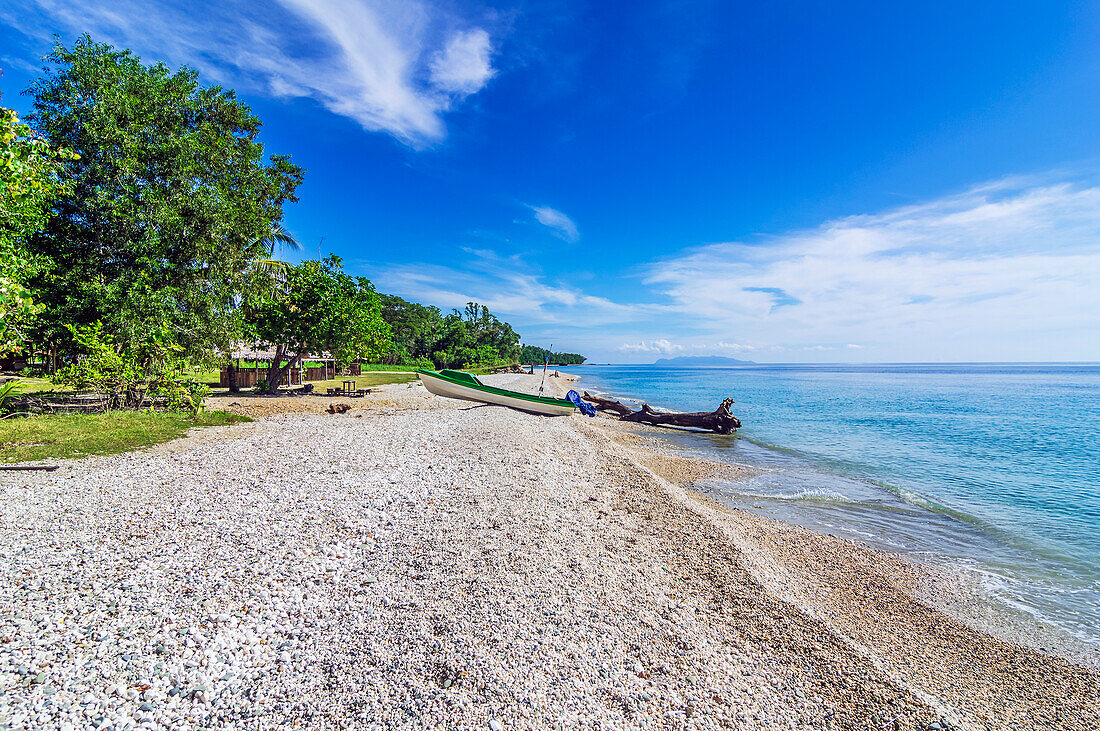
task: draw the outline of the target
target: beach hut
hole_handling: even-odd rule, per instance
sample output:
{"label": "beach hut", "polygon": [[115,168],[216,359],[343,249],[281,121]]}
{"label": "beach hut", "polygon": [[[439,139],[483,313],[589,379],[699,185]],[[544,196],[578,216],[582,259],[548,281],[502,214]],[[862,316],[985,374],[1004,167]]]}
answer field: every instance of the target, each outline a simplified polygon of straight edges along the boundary
{"label": "beach hut", "polygon": [[[235,371],[237,388],[253,388],[262,379],[275,357],[275,347],[265,348],[247,344],[239,343],[234,345],[228,356],[232,362],[230,366],[221,369],[219,382],[221,387],[232,387],[232,378]],[[302,363],[288,374],[287,385],[296,386],[305,382],[329,380],[336,377],[335,360],[326,354],[317,355],[309,354],[303,358]],[[305,368],[304,363],[317,364]]]}

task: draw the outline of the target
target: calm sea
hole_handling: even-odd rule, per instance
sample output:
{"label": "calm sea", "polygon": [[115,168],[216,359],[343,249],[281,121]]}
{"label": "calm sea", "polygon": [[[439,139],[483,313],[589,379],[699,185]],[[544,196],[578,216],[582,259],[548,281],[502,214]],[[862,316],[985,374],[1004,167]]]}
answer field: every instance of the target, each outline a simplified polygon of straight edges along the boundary
{"label": "calm sea", "polygon": [[732,411],[744,422],[738,438],[670,431],[664,436],[682,450],[704,453],[707,458],[765,467],[765,473],[745,483],[711,483],[703,487],[732,505],[820,531],[850,537],[881,548],[949,564],[976,577],[995,602],[1056,627],[1095,648],[1100,646],[1100,364],[892,364],[888,365],[760,365],[714,368],[674,368],[651,366],[570,366],[585,388],[681,411],[711,410],[727,395],[736,401]]}

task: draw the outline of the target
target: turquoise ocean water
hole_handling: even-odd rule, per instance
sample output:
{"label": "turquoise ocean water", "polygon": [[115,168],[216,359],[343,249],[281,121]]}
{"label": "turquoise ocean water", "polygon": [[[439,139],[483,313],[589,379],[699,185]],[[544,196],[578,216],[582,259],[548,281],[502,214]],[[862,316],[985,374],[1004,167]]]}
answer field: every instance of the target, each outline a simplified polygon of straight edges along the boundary
{"label": "turquoise ocean water", "polygon": [[889,365],[752,365],[716,368],[676,368],[652,366],[581,366],[567,369],[581,376],[580,387],[681,411],[711,410],[727,395],[736,401],[732,411],[744,422],[739,437],[668,431],[664,436],[678,448],[722,461],[766,467],[765,473],[745,483],[709,483],[703,489],[734,506],[921,559],[948,564],[972,575],[996,603],[1061,630],[1092,649],[1100,648],[1100,365],[1060,364],[893,364]]}

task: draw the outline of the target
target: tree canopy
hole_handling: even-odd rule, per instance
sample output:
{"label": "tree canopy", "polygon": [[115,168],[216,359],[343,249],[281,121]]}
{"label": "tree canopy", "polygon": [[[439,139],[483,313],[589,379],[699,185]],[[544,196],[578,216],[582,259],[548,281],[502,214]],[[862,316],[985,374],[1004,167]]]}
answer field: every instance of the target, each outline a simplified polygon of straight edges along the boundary
{"label": "tree canopy", "polygon": [[437,307],[410,302],[394,295],[383,295],[383,314],[393,329],[393,348],[384,358],[390,363],[430,363],[439,368],[459,368],[472,365],[497,365],[517,362],[519,354],[519,338],[509,323],[501,321],[484,306],[470,301],[463,311],[455,310],[444,316]]}
{"label": "tree canopy", "polygon": [[561,365],[576,365],[583,364],[587,359],[584,355],[573,353],[552,352],[545,348],[525,344],[522,347],[519,361],[524,364],[541,364],[545,362]]}
{"label": "tree canopy", "polygon": [[307,354],[329,354],[339,362],[379,359],[390,347],[390,328],[382,316],[380,299],[367,279],[343,273],[340,257],[331,256],[321,261],[307,261],[294,266],[286,266],[274,277],[265,272],[257,272],[255,276],[262,279],[249,288],[243,309],[255,340],[275,347],[275,356],[266,378],[268,392],[274,393],[285,380],[289,370],[299,364]]}
{"label": "tree canopy", "polygon": [[0,107],[0,356],[17,348],[25,336],[30,317],[41,310],[28,286],[28,281],[42,266],[42,258],[34,256],[27,249],[28,240],[46,225],[50,208],[56,198],[64,189],[59,177],[63,161],[74,158],[74,154],[63,148],[54,148],[45,140],[31,131],[30,127],[21,121],[13,110]]}
{"label": "tree canopy", "polygon": [[34,127],[52,146],[69,148],[79,156],[61,170],[60,177],[68,192],[57,200],[46,227],[29,241],[30,252],[45,263],[29,282],[46,306],[36,323],[36,341],[59,346],[70,337],[70,327],[100,322],[120,344],[166,345],[192,359],[201,359],[227,345],[235,326],[235,298],[250,261],[269,256],[271,235],[282,216],[282,204],[293,201],[304,172],[282,155],[266,157],[257,136],[262,123],[231,91],[199,85],[197,73],[186,67],[174,73],[162,64],[144,65],[134,54],[83,37],[70,50],[58,44],[49,58],[53,68],[32,86]]}

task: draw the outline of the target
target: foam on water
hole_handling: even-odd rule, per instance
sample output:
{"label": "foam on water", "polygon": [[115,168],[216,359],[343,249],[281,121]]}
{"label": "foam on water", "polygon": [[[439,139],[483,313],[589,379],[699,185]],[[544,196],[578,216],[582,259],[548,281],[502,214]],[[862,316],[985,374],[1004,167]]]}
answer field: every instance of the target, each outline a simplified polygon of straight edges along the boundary
{"label": "foam on water", "polygon": [[956,568],[982,587],[990,599],[1100,650],[1100,365],[955,364],[949,365],[902,364],[866,366],[741,366],[733,368],[669,368],[650,366],[574,366],[583,387],[676,410],[711,410],[725,395],[735,399],[734,413],[745,423],[738,437],[669,431],[664,437],[676,448],[714,460],[762,467],[763,473],[743,483],[704,482],[700,488],[736,507]]}

